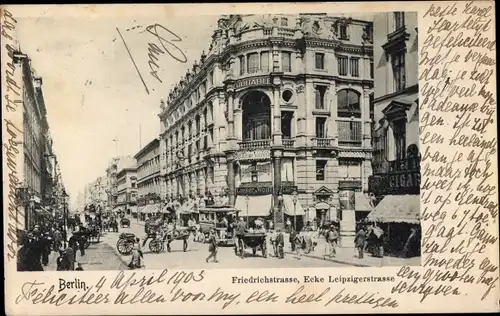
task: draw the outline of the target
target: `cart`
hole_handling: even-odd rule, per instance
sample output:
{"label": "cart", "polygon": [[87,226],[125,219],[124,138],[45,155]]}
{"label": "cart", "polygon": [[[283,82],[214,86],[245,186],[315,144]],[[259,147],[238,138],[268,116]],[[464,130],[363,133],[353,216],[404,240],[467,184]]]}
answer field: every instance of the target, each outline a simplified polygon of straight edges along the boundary
{"label": "cart", "polygon": [[247,248],[251,248],[254,256],[256,256],[257,251],[259,247],[262,252],[262,257],[267,259],[266,233],[261,232],[251,233],[246,233],[239,236],[238,243],[238,248],[239,252],[238,255],[242,258],[244,258],[245,250]]}
{"label": "cart", "polygon": [[130,219],[126,218],[123,217],[122,219],[121,217],[120,224],[122,228],[126,227],[129,228],[130,226]]}
{"label": "cart", "polygon": [[132,252],[136,236],[132,233],[122,233],[120,235],[116,245],[117,247],[118,252],[122,255],[130,255]]}

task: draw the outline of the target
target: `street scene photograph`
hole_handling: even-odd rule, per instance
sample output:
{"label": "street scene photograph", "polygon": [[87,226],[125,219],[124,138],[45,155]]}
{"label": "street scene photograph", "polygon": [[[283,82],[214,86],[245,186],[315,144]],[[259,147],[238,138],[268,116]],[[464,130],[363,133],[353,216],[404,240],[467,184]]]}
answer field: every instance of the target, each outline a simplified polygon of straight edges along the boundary
{"label": "street scene photograph", "polygon": [[23,163],[18,167],[19,186],[15,188],[17,231],[17,271],[64,271],[181,269],[214,269],[421,266],[420,161],[418,91],[418,29],[416,12],[382,12],[370,14],[244,14],[193,16],[174,16],[153,20],[143,16],[100,17],[60,15],[16,18],[16,43],[10,55],[22,99],[22,136],[19,148]]}

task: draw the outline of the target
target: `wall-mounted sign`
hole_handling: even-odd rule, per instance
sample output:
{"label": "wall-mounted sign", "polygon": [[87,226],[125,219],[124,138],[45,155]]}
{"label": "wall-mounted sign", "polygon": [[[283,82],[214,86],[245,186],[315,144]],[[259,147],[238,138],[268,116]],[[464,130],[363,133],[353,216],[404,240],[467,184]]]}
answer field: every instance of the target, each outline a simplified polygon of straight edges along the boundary
{"label": "wall-mounted sign", "polygon": [[245,160],[249,161],[254,160],[262,160],[269,159],[271,158],[269,149],[258,149],[256,150],[252,150],[240,151],[236,152],[235,156],[235,160],[239,160],[243,161]]}
{"label": "wall-mounted sign", "polygon": [[420,171],[417,170],[415,171],[397,172],[374,175],[369,178],[369,189],[377,195],[383,195],[420,194],[420,189],[421,175]]}
{"label": "wall-mounted sign", "polygon": [[[273,194],[273,190],[272,183],[267,183],[263,184],[261,183],[256,183],[256,185],[252,186],[238,187],[236,190],[238,196],[243,196],[250,195],[248,196],[259,195],[268,195]],[[281,193],[284,194],[291,194],[294,192],[292,191],[297,191],[297,186],[291,185],[283,185],[285,186],[281,186]]]}
{"label": "wall-mounted sign", "polygon": [[266,76],[265,76],[260,77],[247,78],[239,80],[238,80],[235,85],[236,89],[254,86],[270,85],[271,83],[270,77]]}

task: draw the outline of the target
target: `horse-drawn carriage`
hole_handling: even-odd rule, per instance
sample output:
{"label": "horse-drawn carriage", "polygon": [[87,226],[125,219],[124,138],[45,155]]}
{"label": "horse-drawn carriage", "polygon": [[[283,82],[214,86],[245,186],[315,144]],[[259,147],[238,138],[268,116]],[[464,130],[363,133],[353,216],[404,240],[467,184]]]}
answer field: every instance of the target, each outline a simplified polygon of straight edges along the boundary
{"label": "horse-drawn carriage", "polygon": [[247,232],[244,234],[238,236],[238,245],[237,249],[238,251],[237,255],[238,255],[242,258],[244,258],[246,248],[251,248],[254,256],[256,255],[258,250],[262,250],[262,257],[267,258],[267,254],[266,233],[264,232]]}
{"label": "horse-drawn carriage", "polygon": [[154,239],[150,242],[149,247],[152,252],[158,253],[163,251],[166,244],[167,251],[171,253],[171,242],[178,240],[183,240],[183,251],[186,252],[188,245],[187,241],[189,236],[192,232],[192,229],[188,227],[182,227],[180,228],[175,228],[168,232],[161,231]]}
{"label": "horse-drawn carriage", "polygon": [[129,228],[131,223],[130,219],[123,217],[120,220],[120,225],[122,228],[126,228],[125,227]]}

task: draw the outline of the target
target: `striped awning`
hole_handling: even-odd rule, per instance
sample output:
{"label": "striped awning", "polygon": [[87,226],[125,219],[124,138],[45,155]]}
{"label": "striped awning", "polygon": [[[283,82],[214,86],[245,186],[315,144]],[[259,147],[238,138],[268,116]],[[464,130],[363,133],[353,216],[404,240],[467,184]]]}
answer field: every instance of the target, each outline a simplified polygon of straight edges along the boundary
{"label": "striped awning", "polygon": [[195,204],[193,203],[185,203],[179,207],[177,211],[178,213],[183,214],[191,214],[196,212]]}
{"label": "striped awning", "polygon": [[382,200],[368,216],[368,220],[371,221],[386,223],[403,223],[418,224],[420,221],[420,195],[387,195]]}

